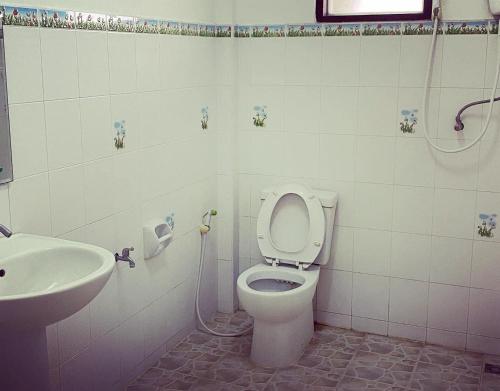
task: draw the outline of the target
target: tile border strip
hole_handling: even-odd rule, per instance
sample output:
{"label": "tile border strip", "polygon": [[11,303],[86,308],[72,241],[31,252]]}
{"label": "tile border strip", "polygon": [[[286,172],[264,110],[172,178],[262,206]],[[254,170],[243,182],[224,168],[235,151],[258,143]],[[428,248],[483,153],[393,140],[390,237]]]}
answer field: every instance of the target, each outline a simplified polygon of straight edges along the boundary
{"label": "tile border strip", "polygon": [[[17,26],[98,31],[109,31],[114,32],[176,35],[219,38],[254,38],[311,37],[375,36],[432,35],[433,23],[429,21],[415,22],[367,23],[338,23],[328,24],[316,23],[294,24],[260,24],[252,25],[208,24],[166,20],[150,18],[138,18],[130,16],[109,15],[89,12],[3,5],[0,9],[4,16],[4,24]],[[473,35],[498,34],[498,21],[492,20],[471,20],[469,21],[442,21],[439,25],[438,33],[449,35]]]}

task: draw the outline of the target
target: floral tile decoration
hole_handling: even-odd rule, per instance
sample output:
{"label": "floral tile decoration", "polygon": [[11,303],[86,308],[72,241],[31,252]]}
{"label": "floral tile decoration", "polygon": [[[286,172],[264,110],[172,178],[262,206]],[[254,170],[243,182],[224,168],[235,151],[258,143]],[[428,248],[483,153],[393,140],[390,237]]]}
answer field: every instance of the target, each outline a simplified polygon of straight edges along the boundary
{"label": "floral tile decoration", "polygon": [[117,150],[125,148],[124,140],[126,135],[126,123],[123,119],[119,121],[115,121],[114,123],[114,127],[116,134],[115,138],[114,139],[114,143],[115,147]]}
{"label": "floral tile decoration", "polygon": [[165,221],[173,231],[174,228],[175,226],[175,214],[176,213],[172,212],[170,214],[166,216]]}
{"label": "floral tile decoration", "polygon": [[253,123],[255,127],[265,127],[265,122],[268,117],[267,110],[267,106],[263,105],[264,106],[254,106],[254,110]]}
{"label": "floral tile decoration", "polygon": [[256,38],[269,37],[285,37],[286,33],[286,26],[284,25],[265,25],[261,26],[253,26],[252,33],[252,37]]}
{"label": "floral tile decoration", "polygon": [[106,15],[102,14],[89,13],[75,12],[76,18],[76,28],[84,30],[106,31],[107,29],[106,19]]}
{"label": "floral tile decoration", "polygon": [[202,118],[201,116],[201,126],[203,130],[207,130],[208,128],[208,123],[209,117],[208,110],[208,106],[206,106],[201,109]]}
{"label": "floral tile decoration", "polygon": [[[402,35],[433,35],[434,25],[432,22],[423,22],[421,23],[404,23],[402,31]],[[438,24],[438,34],[442,34],[443,32],[442,24]]]}
{"label": "floral tile decoration", "polygon": [[325,36],[360,36],[361,32],[361,28],[360,24],[329,24],[325,26],[324,33]]}
{"label": "floral tile decoration", "polygon": [[249,38],[251,35],[251,26],[242,26],[239,25],[235,26],[235,37],[242,38]]}
{"label": "floral tile decoration", "polygon": [[405,134],[408,133],[412,134],[415,133],[415,129],[418,122],[418,120],[417,116],[418,110],[414,109],[404,109],[401,111],[401,115],[400,128],[401,132]]}
{"label": "floral tile decoration", "polygon": [[133,17],[123,16],[108,16],[108,27],[109,31],[122,32],[134,32],[135,28],[135,20]]}
{"label": "floral tile decoration", "polygon": [[497,223],[496,218],[497,220],[497,214],[486,214],[482,213],[479,215],[480,223],[477,228],[478,228],[478,235],[482,237],[491,238],[495,237],[494,236],[494,232],[492,232],[496,229]]}
{"label": "floral tile decoration", "polygon": [[158,22],[157,20],[149,19],[136,19],[136,21],[135,32],[140,33],[147,33],[154,34],[158,33],[159,29]]}
{"label": "floral tile decoration", "polygon": [[51,28],[74,29],[75,25],[75,17],[74,12],[57,10],[43,9],[39,10],[40,14],[40,27]]}
{"label": "floral tile decoration", "polygon": [[301,25],[288,25],[288,37],[315,37],[322,36],[322,25],[318,24],[305,24]]}
{"label": "floral tile decoration", "polygon": [[489,23],[489,33],[497,35],[498,34],[499,22],[496,20],[490,20]]}
{"label": "floral tile decoration", "polygon": [[198,24],[182,23],[180,25],[180,35],[189,36],[197,36],[199,35],[198,28]]}
{"label": "floral tile decoration", "polygon": [[373,23],[375,24],[367,24],[363,25],[363,29],[362,34],[365,36],[372,36],[401,35],[401,23],[377,23],[379,24]]}
{"label": "floral tile decoration", "polygon": [[179,35],[180,33],[180,28],[179,23],[172,21],[160,21],[159,24],[159,33],[161,34],[174,35]]}
{"label": "floral tile decoration", "polygon": [[216,28],[216,37],[226,38],[231,37],[232,27],[233,26],[227,25],[217,25]]}
{"label": "floral tile decoration", "polygon": [[38,18],[37,9],[31,8],[27,8],[4,6],[6,7],[2,7],[2,14],[4,15],[3,19],[3,23],[6,25],[27,26],[32,27],[38,26]]}
{"label": "floral tile decoration", "polygon": [[204,37],[216,37],[216,32],[215,25],[209,25],[201,24],[203,25],[199,25],[199,36]]}
{"label": "floral tile decoration", "polygon": [[446,22],[446,34],[452,35],[471,34],[488,34],[488,21],[468,21],[466,22]]}

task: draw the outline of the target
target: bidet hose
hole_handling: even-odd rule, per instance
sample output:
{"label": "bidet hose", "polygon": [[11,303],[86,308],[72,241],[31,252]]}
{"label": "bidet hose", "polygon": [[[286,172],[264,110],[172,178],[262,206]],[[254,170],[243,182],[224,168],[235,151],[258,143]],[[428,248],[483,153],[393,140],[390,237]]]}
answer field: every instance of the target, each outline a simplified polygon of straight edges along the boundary
{"label": "bidet hose", "polygon": [[252,326],[242,331],[233,333],[223,333],[215,331],[209,328],[203,320],[200,312],[199,299],[201,280],[203,272],[204,266],[206,247],[206,243],[208,231],[201,233],[201,241],[200,258],[198,275],[197,279],[196,294],[195,304],[197,317],[199,322],[203,329],[212,334],[216,336],[223,337],[236,337],[244,335],[252,329]]}
{"label": "bidet hose", "polygon": [[[434,17],[433,34],[428,57],[428,61],[424,87],[423,106],[423,130],[424,136],[428,143],[436,150],[445,153],[457,153],[465,151],[471,148],[481,140],[487,131],[491,120],[495,98],[496,89],[500,75],[500,47],[497,53],[497,68],[491,95],[488,114],[485,124],[480,134],[469,144],[459,148],[453,149],[446,149],[439,146],[432,141],[428,133],[427,124],[427,106],[428,100],[430,79],[432,67],[434,60],[437,37],[439,18],[435,12]],[[499,29],[497,42],[497,46],[500,39],[500,27]]]}

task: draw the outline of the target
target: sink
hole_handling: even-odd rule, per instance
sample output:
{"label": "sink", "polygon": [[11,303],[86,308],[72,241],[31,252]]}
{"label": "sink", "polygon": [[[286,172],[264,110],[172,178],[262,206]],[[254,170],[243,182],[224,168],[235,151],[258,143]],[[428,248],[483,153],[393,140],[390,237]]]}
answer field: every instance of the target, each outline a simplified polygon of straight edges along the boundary
{"label": "sink", "polygon": [[[33,389],[42,390],[49,389],[46,338],[45,330],[46,326],[71,316],[90,302],[102,289],[111,275],[115,264],[114,255],[106,250],[95,246],[48,237],[24,234],[16,234],[11,237],[0,240],[0,345],[4,348],[0,357],[0,389],[24,390]],[[31,362],[27,367],[26,362]]]}

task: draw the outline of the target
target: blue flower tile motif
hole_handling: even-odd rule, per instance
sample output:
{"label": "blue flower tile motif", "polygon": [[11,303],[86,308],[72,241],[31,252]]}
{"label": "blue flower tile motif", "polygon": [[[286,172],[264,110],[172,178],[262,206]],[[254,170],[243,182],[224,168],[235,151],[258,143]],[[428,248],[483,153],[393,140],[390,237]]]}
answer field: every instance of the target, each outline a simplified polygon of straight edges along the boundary
{"label": "blue flower tile motif", "polygon": [[84,30],[103,31],[107,30],[106,15],[102,14],[91,13],[79,12],[75,12],[76,20],[76,28],[79,29]]}
{"label": "blue flower tile motif", "polygon": [[180,35],[187,36],[198,36],[199,34],[198,26],[197,24],[185,23],[180,23]]}
{"label": "blue flower tile motif", "polygon": [[235,26],[235,37],[240,38],[247,38],[251,37],[251,26],[246,26],[239,25]]}
{"label": "blue flower tile motif", "polygon": [[494,232],[492,232],[496,229],[497,223],[497,214],[489,214],[481,213],[479,216],[480,221],[481,221],[477,228],[478,228],[478,235],[482,237],[491,238],[495,237],[494,236]]}
{"label": "blue flower tile motif", "polygon": [[363,26],[362,35],[367,36],[399,36],[401,33],[401,23],[374,23],[372,24],[364,24]]}
{"label": "blue flower tile motif", "polygon": [[108,30],[118,32],[135,32],[135,18],[126,16],[108,16]]}
{"label": "blue flower tile motif", "polygon": [[446,22],[446,34],[451,35],[459,35],[482,34],[488,34],[488,21],[457,21],[453,22]]}
{"label": "blue flower tile motif", "polygon": [[175,212],[174,214],[173,212],[166,216],[165,221],[170,227],[171,230],[174,230],[175,224]]}
{"label": "blue flower tile motif", "polygon": [[202,24],[200,25],[199,26],[199,36],[202,37],[215,37],[216,35],[216,26],[214,25],[210,25]]}
{"label": "blue flower tile motif", "polygon": [[71,29],[75,28],[75,16],[74,12],[70,11],[65,11],[49,9],[39,9],[40,17],[40,27],[46,28],[50,28]]}
{"label": "blue flower tile motif", "polygon": [[37,9],[33,8],[14,7],[6,6],[2,8],[2,12],[4,16],[3,21],[4,25],[10,25],[30,27],[37,27],[39,23],[38,22],[38,14]]}
{"label": "blue flower tile motif", "polygon": [[265,105],[261,105],[263,106],[254,106],[254,110],[253,123],[255,127],[265,127],[265,122],[268,117],[267,110],[267,106]]}
{"label": "blue flower tile motif", "polygon": [[402,133],[407,134],[407,133],[411,134],[415,133],[415,128],[418,122],[418,120],[417,116],[418,110],[416,109],[402,109],[401,114],[400,129]]}
{"label": "blue flower tile motif", "polygon": [[322,24],[304,24],[300,25],[288,25],[288,37],[320,37],[323,35],[322,28]]}
{"label": "blue flower tile motif", "polygon": [[339,37],[344,36],[359,36],[361,33],[361,24],[329,24],[324,26],[324,36],[335,36]]}
{"label": "blue flower tile motif", "polygon": [[178,22],[172,21],[167,21],[161,20],[159,23],[159,32],[160,34],[173,35],[180,35],[180,27]]}
{"label": "blue flower tile motif", "polygon": [[[433,22],[428,22],[414,23],[404,23],[402,33],[404,35],[433,35],[434,26]],[[438,29],[437,34],[443,34],[443,28],[442,23],[438,23]]]}
{"label": "blue flower tile motif", "polygon": [[144,33],[155,34],[159,32],[159,25],[157,20],[149,19],[136,19],[135,30],[135,32],[140,33]]}
{"label": "blue flower tile motif", "polygon": [[124,140],[126,135],[126,126],[125,128],[126,123],[125,120],[114,121],[114,127],[116,134],[114,139],[114,143],[115,147],[117,150],[125,148]]}
{"label": "blue flower tile motif", "polygon": [[252,31],[252,37],[255,38],[282,37],[286,36],[286,25],[263,25],[261,26],[253,26]]}
{"label": "blue flower tile motif", "polygon": [[209,117],[208,110],[208,106],[206,106],[201,109],[202,118],[201,119],[201,126],[203,130],[207,130],[208,128],[208,123]]}
{"label": "blue flower tile motif", "polygon": [[499,22],[496,20],[490,20],[489,23],[489,33],[492,34],[496,35],[498,34]]}
{"label": "blue flower tile motif", "polygon": [[231,36],[232,30],[232,26],[230,25],[217,25],[216,28],[216,37],[223,38],[230,38]]}

